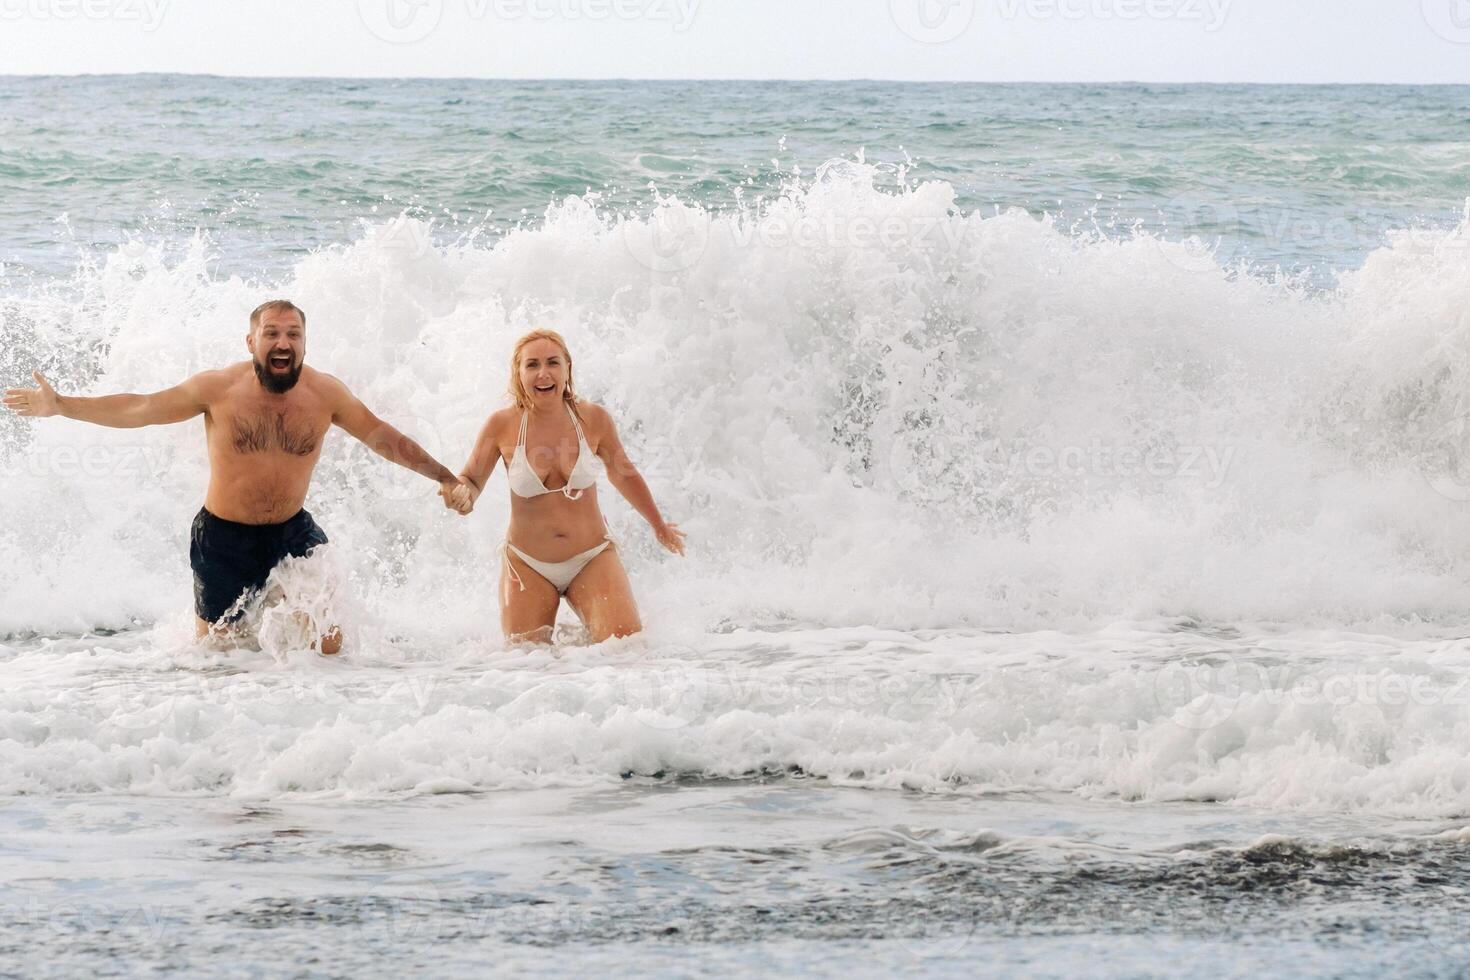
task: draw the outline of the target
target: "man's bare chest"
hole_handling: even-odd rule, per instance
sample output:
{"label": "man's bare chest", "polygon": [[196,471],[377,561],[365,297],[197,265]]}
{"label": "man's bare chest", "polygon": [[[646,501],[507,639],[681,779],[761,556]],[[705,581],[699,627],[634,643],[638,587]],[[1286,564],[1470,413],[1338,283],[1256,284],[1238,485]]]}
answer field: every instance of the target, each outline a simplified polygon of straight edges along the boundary
{"label": "man's bare chest", "polygon": [[251,405],[244,405],[222,413],[218,420],[219,428],[215,435],[223,440],[235,454],[246,455],[276,453],[299,457],[310,457],[317,453],[330,423],[324,414],[300,408]]}

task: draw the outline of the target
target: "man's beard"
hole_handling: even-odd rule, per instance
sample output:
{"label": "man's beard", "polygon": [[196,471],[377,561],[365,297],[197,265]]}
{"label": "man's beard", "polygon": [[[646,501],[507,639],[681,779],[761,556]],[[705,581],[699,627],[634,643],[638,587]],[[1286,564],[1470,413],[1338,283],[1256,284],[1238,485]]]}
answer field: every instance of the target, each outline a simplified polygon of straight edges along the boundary
{"label": "man's beard", "polygon": [[302,364],[293,360],[293,368],[288,374],[278,375],[257,359],[252,362],[259,383],[268,391],[275,394],[283,394],[291,390],[298,382],[302,369]]}

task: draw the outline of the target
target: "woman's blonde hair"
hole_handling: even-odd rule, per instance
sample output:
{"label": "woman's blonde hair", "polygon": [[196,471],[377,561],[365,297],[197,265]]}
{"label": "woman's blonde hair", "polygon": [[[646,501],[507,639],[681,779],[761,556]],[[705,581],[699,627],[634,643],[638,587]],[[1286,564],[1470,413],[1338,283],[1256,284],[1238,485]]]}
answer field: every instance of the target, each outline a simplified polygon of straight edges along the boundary
{"label": "woman's blonde hair", "polygon": [[523,336],[516,342],[511,355],[509,393],[515,406],[523,411],[529,410],[534,406],[529,392],[525,389],[520,377],[520,363],[522,352],[527,345],[539,340],[548,340],[560,347],[566,364],[566,382],[563,392],[563,399],[580,419],[573,382],[573,361],[564,338],[557,332],[547,329],[537,329]]}

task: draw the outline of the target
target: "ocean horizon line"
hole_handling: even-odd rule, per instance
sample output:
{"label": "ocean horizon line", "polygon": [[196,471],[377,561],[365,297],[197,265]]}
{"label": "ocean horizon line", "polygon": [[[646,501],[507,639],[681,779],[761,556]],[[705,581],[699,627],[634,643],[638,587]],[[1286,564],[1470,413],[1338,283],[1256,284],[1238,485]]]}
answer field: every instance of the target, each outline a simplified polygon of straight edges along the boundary
{"label": "ocean horizon line", "polygon": [[730,77],[644,78],[628,76],[589,77],[532,77],[440,75],[347,75],[325,74],[282,75],[240,75],[199,72],[90,72],[42,74],[0,71],[0,79],[104,79],[189,78],[249,81],[436,82],[495,82],[545,84],[749,84],[830,85],[851,84],[972,87],[1038,87],[1091,88],[1108,87],[1187,88],[1290,88],[1313,89],[1428,88],[1441,89],[1470,88],[1470,82],[1371,81],[1170,81],[1148,80],[977,80],[869,78],[758,78]]}

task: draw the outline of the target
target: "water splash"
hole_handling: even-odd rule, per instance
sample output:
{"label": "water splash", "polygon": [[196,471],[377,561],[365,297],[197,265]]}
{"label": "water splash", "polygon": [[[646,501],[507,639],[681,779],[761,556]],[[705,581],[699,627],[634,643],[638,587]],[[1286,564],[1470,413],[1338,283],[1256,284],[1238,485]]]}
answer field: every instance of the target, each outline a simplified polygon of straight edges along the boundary
{"label": "water splash", "polygon": [[[452,466],[460,465],[484,416],[499,405],[511,341],[530,326],[553,326],[571,340],[583,393],[611,408],[665,510],[691,533],[690,559],[664,558],[639,519],[605,486],[602,500],[650,617],[693,627],[762,622],[1025,628],[1096,623],[1120,615],[1293,622],[1461,621],[1470,536],[1455,495],[1470,284],[1469,229],[1403,232],[1328,291],[1219,264],[1206,247],[1139,234],[1120,240],[1013,213],[962,213],[944,182],[901,186],[869,164],[843,160],[739,210],[712,212],[668,197],[650,217],[623,216],[576,196],[495,242],[436,247],[429,227],[407,216],[367,227],[359,241],[310,254],[278,283],[212,277],[207,239],[180,250],[124,248],[72,278],[8,300],[3,321],[7,378],[42,363],[71,391],[153,390],[243,355],[244,313],[266,294],[288,294],[312,313],[308,356]],[[27,571],[0,605],[0,629],[67,629],[157,620],[189,607],[184,537],[206,477],[198,425],[129,432],[5,419],[7,499],[0,554]],[[494,550],[507,518],[503,492],[494,489],[468,523],[442,511],[429,483],[387,465],[339,434],[328,441],[309,505],[332,537],[355,597],[389,630],[449,641],[496,622]]]}

